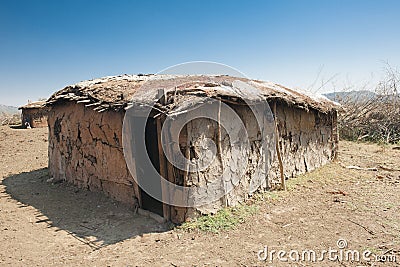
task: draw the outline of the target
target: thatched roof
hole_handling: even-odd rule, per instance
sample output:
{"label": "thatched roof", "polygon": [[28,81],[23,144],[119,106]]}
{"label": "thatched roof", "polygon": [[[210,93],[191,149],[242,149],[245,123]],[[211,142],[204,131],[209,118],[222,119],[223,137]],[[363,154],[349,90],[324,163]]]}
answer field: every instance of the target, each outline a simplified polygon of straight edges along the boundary
{"label": "thatched roof", "polygon": [[257,99],[253,99],[255,94],[262,97],[262,99],[269,100],[275,99],[300,108],[307,109],[314,109],[325,113],[340,108],[338,104],[322,96],[312,95],[287,88],[281,85],[270,82],[240,78],[223,75],[123,75],[119,76],[113,76],[85,81],[72,85],[68,86],[52,95],[48,100],[46,105],[52,105],[66,101],[74,101],[78,103],[82,103],[100,112],[108,110],[114,110],[118,111],[136,103],[140,105],[151,104],[157,96],[159,89],[164,89],[167,97],[166,105],[158,107],[165,110],[179,109],[181,110],[187,108],[183,103],[188,103],[189,99],[194,104],[203,100],[207,97],[216,98],[232,102],[240,102],[240,99],[252,100],[257,101]]}
{"label": "thatched roof", "polygon": [[46,101],[36,101],[34,102],[30,102],[27,104],[18,108],[19,109],[33,109],[44,108],[46,105]]}

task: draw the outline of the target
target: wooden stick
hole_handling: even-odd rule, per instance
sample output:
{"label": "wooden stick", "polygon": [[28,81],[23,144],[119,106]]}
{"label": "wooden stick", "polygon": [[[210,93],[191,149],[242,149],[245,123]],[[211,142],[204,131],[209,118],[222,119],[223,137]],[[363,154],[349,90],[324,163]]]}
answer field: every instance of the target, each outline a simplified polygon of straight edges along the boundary
{"label": "wooden stick", "polygon": [[392,168],[387,167],[382,165],[378,165],[378,169],[379,168],[386,171],[400,171],[400,169]]}
{"label": "wooden stick", "polygon": [[[162,128],[161,117],[160,117],[156,119],[157,129],[158,153],[159,151],[159,167],[160,171],[161,179],[167,179],[166,164],[166,160],[163,149],[161,141],[161,132]],[[169,198],[168,189],[165,185],[163,181],[161,180],[162,193],[163,205],[163,215],[168,221],[170,218],[170,214],[169,205],[165,203],[168,202],[168,196]]]}
{"label": "wooden stick", "polygon": [[218,156],[222,165],[222,171],[223,169],[223,164],[222,159],[223,161],[222,154],[222,147],[221,142],[222,144],[221,129],[221,121],[220,123],[221,117],[221,100],[219,100],[218,113],[217,117],[218,121],[217,139],[217,150]]}
{"label": "wooden stick", "polygon": [[377,168],[374,167],[370,168],[364,168],[357,166],[347,166],[344,168],[351,169],[359,170],[370,171],[377,171]]}
{"label": "wooden stick", "polygon": [[[217,120],[218,120],[217,141],[217,151],[218,157],[220,161],[221,165],[222,173],[224,172],[224,166],[222,154],[222,147],[221,124],[221,100],[219,100]],[[228,206],[227,201],[226,194],[224,194],[222,198],[223,200],[224,206],[226,207]],[[225,188],[225,183],[224,179],[222,179],[222,183]]]}
{"label": "wooden stick", "polygon": [[368,232],[369,234],[374,235],[376,234],[371,230],[359,223],[351,220],[350,219],[346,219],[349,221],[359,226]]}
{"label": "wooden stick", "polygon": [[277,117],[276,100],[274,103],[275,127],[275,132],[276,148],[279,165],[281,182],[281,190],[286,190],[286,186],[285,181],[283,164],[281,156],[281,153],[279,145],[279,134],[277,122]]}
{"label": "wooden stick", "polygon": [[[164,153],[162,145],[162,133],[163,117],[161,116],[157,118],[156,117],[157,137],[158,144],[159,160],[159,164],[161,179],[164,179],[169,180],[168,178],[167,167],[167,160]],[[161,180],[162,193],[163,207],[163,215],[166,220],[170,220],[170,206],[166,203],[169,203],[169,193],[168,186]],[[164,104],[165,102],[165,92],[163,89],[159,89],[158,92],[158,98],[160,102],[160,104]]]}
{"label": "wooden stick", "polygon": [[191,160],[190,155],[190,143],[188,139],[189,139],[189,131],[188,127],[189,127],[187,123],[185,127],[186,131],[186,141],[185,156],[187,161],[186,162],[184,174],[184,185],[186,185],[190,170],[189,171],[190,166],[189,161]]}

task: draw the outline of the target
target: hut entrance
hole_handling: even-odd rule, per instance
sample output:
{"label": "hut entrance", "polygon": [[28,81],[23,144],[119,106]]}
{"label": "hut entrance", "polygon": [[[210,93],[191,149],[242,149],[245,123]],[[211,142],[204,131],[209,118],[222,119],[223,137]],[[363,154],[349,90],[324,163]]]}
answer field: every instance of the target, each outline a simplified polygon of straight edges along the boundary
{"label": "hut entrance", "polygon": [[[151,188],[151,192],[152,196],[148,194],[140,187],[140,198],[141,208],[163,216],[163,206],[162,202],[153,197],[155,195],[162,200],[161,185],[159,174],[160,170],[160,163],[158,147],[157,129],[156,120],[152,118],[138,117],[133,117],[134,122],[133,125],[145,125],[145,134],[142,127],[133,127],[133,132],[136,145],[135,146],[134,156],[136,160],[136,172],[141,174],[138,177],[139,183],[146,188]],[[138,144],[143,144],[143,138],[145,141],[145,147]],[[148,159],[149,157],[152,163],[149,163]]]}

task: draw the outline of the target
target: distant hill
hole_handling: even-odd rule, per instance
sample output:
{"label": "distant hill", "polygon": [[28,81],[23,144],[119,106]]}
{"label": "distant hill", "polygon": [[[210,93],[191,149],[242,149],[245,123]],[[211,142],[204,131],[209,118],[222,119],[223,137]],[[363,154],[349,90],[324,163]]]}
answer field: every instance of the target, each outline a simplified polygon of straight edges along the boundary
{"label": "distant hill", "polygon": [[4,114],[11,115],[19,113],[19,111],[17,107],[9,106],[4,105],[0,104],[0,114]]}
{"label": "distant hill", "polygon": [[365,90],[361,90],[363,91],[359,91],[339,92],[335,92],[324,94],[328,99],[338,102],[346,101],[351,100],[349,101],[355,102],[359,101],[376,97],[377,95],[373,92]]}
{"label": "distant hill", "polygon": [[21,120],[20,117],[20,112],[17,107],[9,106],[0,104],[0,125],[14,125],[19,124]]}

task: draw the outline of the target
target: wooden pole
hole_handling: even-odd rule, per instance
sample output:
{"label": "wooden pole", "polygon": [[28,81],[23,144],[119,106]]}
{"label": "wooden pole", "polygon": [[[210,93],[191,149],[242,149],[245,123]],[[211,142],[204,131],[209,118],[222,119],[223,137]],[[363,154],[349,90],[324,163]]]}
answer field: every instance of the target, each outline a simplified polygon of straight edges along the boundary
{"label": "wooden pole", "polygon": [[283,164],[281,154],[279,143],[279,133],[277,121],[277,112],[276,103],[277,103],[275,100],[274,104],[274,108],[275,124],[275,135],[276,149],[279,165],[280,174],[281,182],[281,190],[286,190],[286,186],[285,181]]}
{"label": "wooden pole", "polygon": [[[161,178],[162,179],[170,180],[168,178],[167,165],[168,163],[163,150],[162,141],[161,134],[162,136],[162,127],[164,119],[164,115],[162,115],[157,118],[156,117],[157,138],[158,144],[159,162],[159,166]],[[171,214],[170,210],[170,206],[166,203],[169,203],[169,193],[168,186],[166,186],[164,182],[161,179],[161,185],[163,205],[163,216],[166,220],[170,220]],[[159,89],[158,92],[158,98],[160,102],[160,104],[164,104],[165,102],[165,93],[164,89]]]}
{"label": "wooden pole", "polygon": [[[222,173],[224,172],[224,166],[222,154],[222,143],[221,124],[221,100],[219,100],[217,119],[218,121],[217,140],[216,139],[217,145],[217,151],[218,157],[220,161]],[[228,206],[226,194],[224,194],[222,198],[225,207],[227,207]],[[225,182],[223,176],[222,178],[222,185],[224,188],[224,190],[226,190],[225,186]]]}

